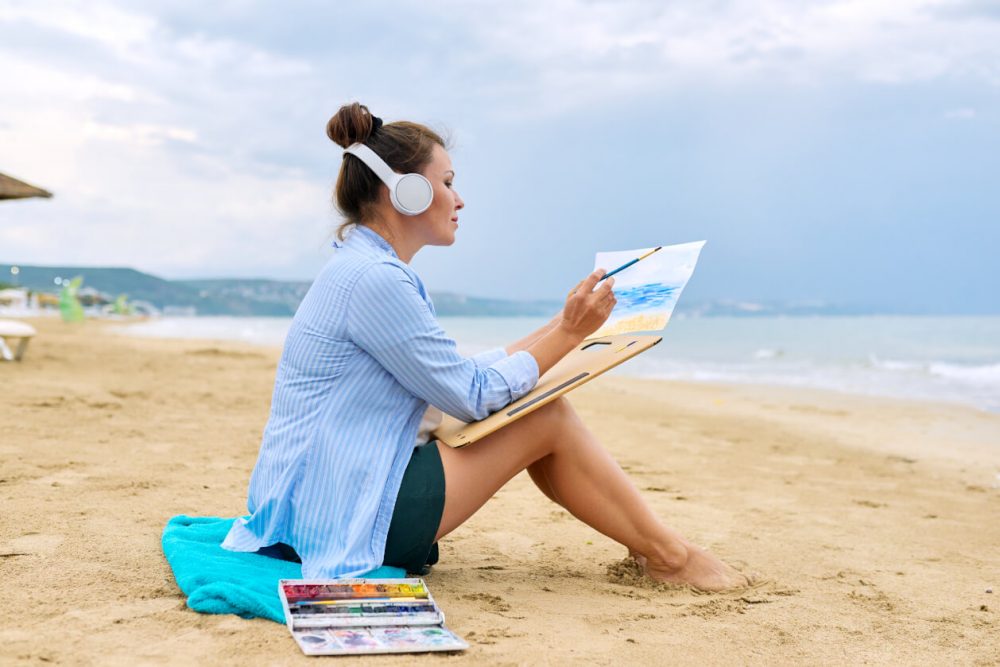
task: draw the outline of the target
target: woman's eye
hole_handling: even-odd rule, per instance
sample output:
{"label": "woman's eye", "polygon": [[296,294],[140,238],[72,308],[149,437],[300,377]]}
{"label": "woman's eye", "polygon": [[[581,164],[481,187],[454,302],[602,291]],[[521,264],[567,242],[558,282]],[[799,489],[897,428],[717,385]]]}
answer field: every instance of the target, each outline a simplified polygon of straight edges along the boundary
{"label": "woman's eye", "polygon": [[445,183],[446,187],[451,188],[452,188],[453,182],[449,181],[446,181]]}

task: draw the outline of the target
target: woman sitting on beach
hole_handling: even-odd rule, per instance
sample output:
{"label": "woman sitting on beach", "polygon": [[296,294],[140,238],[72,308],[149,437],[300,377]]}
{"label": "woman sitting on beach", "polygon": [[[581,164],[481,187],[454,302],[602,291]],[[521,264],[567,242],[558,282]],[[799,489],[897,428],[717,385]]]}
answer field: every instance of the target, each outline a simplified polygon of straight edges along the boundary
{"label": "woman sitting on beach", "polygon": [[[611,278],[595,289],[602,272],[591,273],[568,297],[561,312],[541,329],[508,346],[464,359],[439,325],[424,284],[408,264],[423,245],[452,246],[463,201],[453,187],[454,172],[442,138],[424,125],[406,122],[384,124],[356,102],[341,108],[328,122],[327,135],[346,150],[336,184],[336,205],[347,220],[338,231],[337,250],[317,278],[295,314],[279,365],[269,419],[249,488],[249,518],[237,520],[222,546],[236,551],[256,551],[302,561],[304,578],[357,577],[383,564],[421,573],[437,560],[437,542],[464,522],[514,476],[526,469],[541,492],[595,529],[625,546],[652,579],[716,590],[746,583],[738,572],[667,527],[653,513],[629,479],[580,420],[567,400],[559,399],[465,448],[453,449],[428,438],[444,412],[466,421],[480,420],[532,390],[539,377],[604,323],[615,304]],[[377,165],[360,145],[369,148],[397,174],[421,174],[429,181],[427,209],[414,215],[373,170]]]}

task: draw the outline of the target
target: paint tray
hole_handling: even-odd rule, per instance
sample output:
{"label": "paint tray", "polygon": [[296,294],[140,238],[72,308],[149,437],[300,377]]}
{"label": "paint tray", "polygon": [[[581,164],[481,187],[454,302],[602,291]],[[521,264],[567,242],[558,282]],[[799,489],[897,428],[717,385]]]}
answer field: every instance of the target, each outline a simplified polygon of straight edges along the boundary
{"label": "paint tray", "polygon": [[306,655],[341,655],[387,653],[410,653],[436,651],[457,651],[467,649],[468,644],[444,626],[445,617],[421,578],[392,579],[280,580],[277,588],[284,608],[287,624],[295,641]]}

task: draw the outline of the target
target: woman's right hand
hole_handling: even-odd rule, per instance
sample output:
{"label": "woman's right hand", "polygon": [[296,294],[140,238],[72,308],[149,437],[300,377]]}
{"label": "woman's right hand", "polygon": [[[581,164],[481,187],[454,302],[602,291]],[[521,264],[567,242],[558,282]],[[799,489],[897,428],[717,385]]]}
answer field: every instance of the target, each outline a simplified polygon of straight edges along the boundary
{"label": "woman's right hand", "polygon": [[559,326],[565,332],[582,340],[600,328],[608,318],[617,301],[613,292],[614,277],[606,279],[599,289],[593,290],[597,283],[606,272],[602,269],[597,269],[581,282],[569,295],[562,311]]}

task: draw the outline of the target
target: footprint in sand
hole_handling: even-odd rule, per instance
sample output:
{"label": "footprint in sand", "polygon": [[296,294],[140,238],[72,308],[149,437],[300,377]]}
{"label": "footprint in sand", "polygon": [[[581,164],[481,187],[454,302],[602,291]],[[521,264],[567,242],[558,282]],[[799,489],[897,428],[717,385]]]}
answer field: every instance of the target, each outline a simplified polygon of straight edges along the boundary
{"label": "footprint in sand", "polygon": [[514,560],[523,559],[526,554],[532,553],[536,541],[522,534],[508,531],[490,531],[489,537],[494,546],[496,552],[507,558]]}
{"label": "footprint in sand", "polygon": [[177,597],[172,596],[125,602],[118,601],[111,603],[101,604],[81,609],[75,609],[65,612],[62,616],[85,622],[85,626],[96,628],[104,628],[109,623],[119,623],[123,621],[129,621],[185,607],[179,602]]}
{"label": "footprint in sand", "polygon": [[185,354],[190,356],[241,359],[267,359],[266,355],[254,352],[248,352],[233,350],[225,350],[218,348],[205,348],[186,351]]}
{"label": "footprint in sand", "polygon": [[484,610],[498,613],[510,611],[511,607],[501,597],[485,593],[463,594],[462,599],[478,601]]}
{"label": "footprint in sand", "polygon": [[64,536],[51,534],[29,533],[11,540],[5,545],[0,548],[0,554],[7,555],[46,555],[53,552],[64,540]]}
{"label": "footprint in sand", "polygon": [[31,480],[31,483],[44,486],[69,486],[78,484],[90,476],[77,470],[67,468],[51,474]]}

